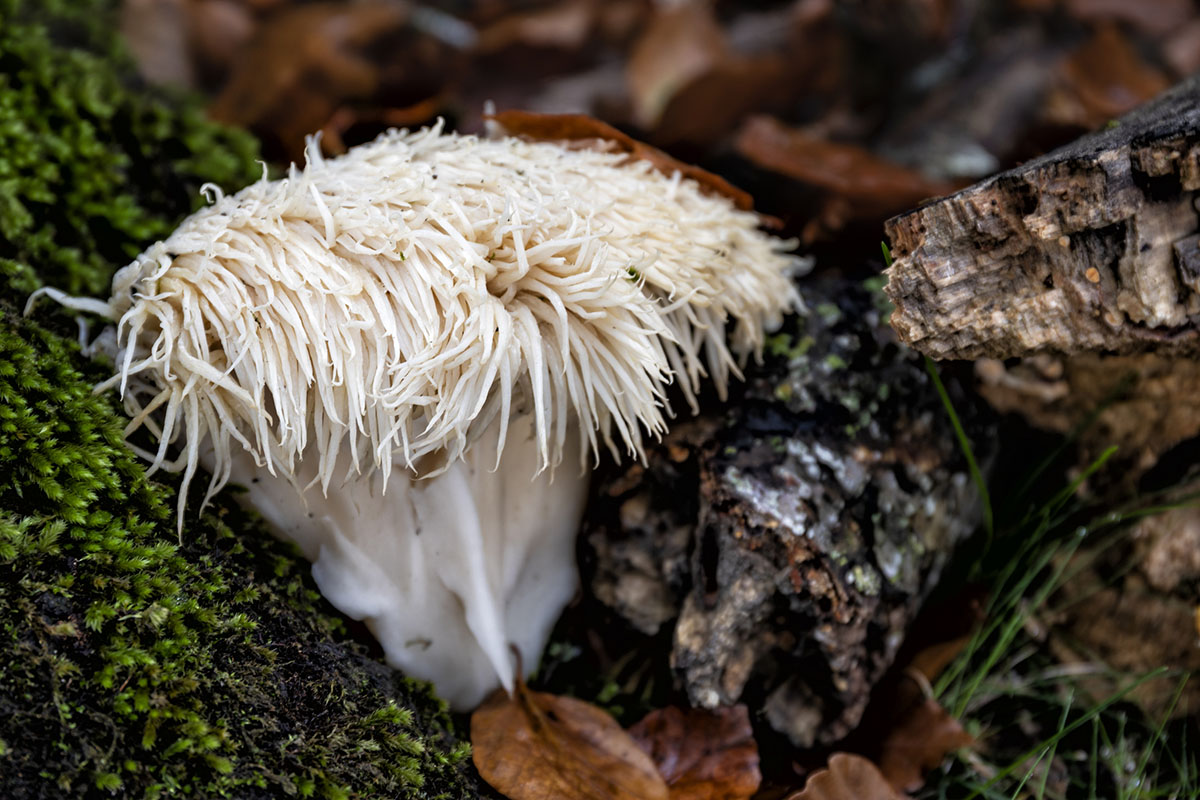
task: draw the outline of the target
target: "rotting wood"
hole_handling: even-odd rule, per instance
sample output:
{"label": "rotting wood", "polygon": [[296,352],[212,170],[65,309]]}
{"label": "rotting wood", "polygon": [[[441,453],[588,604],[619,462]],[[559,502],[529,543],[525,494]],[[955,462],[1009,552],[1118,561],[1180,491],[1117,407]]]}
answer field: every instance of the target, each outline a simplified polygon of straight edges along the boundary
{"label": "rotting wood", "polygon": [[[675,425],[663,442],[648,450],[647,464],[629,464],[595,486],[583,542],[584,581],[598,601],[643,635],[672,631],[671,665],[693,705],[709,708],[761,697],[764,719],[798,745],[829,744],[842,738],[858,723],[874,684],[889,666],[919,605],[959,541],[972,531],[979,514],[976,497],[945,411],[917,354],[897,346],[867,292],[850,283],[805,287],[810,311],[770,339],[765,363],[748,374],[743,394],[722,411]],[[606,639],[628,641],[623,630],[608,630]],[[966,415],[972,405],[960,396],[955,402]]]}
{"label": "rotting wood", "polygon": [[1101,131],[1026,164],[890,220],[885,226],[895,261],[889,272],[888,294],[897,306],[891,322],[903,339],[934,358],[1004,358],[1044,351],[1157,352],[1164,355],[1200,354],[1200,252],[1196,251],[1200,221],[1194,204],[1200,185],[1200,76],[1194,76]]}

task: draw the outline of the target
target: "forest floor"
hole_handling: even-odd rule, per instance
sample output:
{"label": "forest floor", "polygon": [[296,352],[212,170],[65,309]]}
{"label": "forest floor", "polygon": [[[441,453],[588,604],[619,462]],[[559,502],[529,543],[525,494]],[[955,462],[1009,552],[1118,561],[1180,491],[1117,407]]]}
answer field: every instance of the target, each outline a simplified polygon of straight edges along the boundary
{"label": "forest floor", "polygon": [[[735,183],[815,262],[811,278],[877,282],[888,258],[884,220],[1098,130],[1200,68],[1200,12],[1190,0],[822,0],[652,3],[645,0],[453,0],[421,7],[389,2],[326,3],[295,0],[126,0],[120,27],[146,78],[202,96],[212,118],[255,133],[273,167],[303,158],[306,134],[321,130],[320,146],[332,156],[391,127],[419,127],[444,117],[459,132],[483,132],[485,108],[587,114]],[[1184,798],[1200,796],[1200,681],[1188,680],[1200,664],[1200,522],[1190,514],[1189,460],[1173,448],[1189,437],[1159,444],[1154,459],[1111,451],[1095,419],[1107,409],[1138,413],[1115,394],[1050,418],[1000,403],[985,443],[961,434],[959,448],[981,453],[984,521],[943,573],[856,730],[837,744],[802,750],[777,739],[753,741],[749,719],[671,720],[666,710],[633,730],[652,749],[700,749],[724,782],[696,789],[673,788],[671,797],[784,797],[806,785],[799,798],[912,797]],[[630,725],[671,693],[649,678],[670,675],[664,642],[599,666],[591,656],[607,649],[578,609],[560,624],[534,690],[578,694]],[[964,361],[929,366],[973,395],[978,367]],[[945,393],[941,412],[953,418],[959,401]],[[832,758],[834,750],[862,754],[869,763]],[[752,759],[764,780],[745,789]],[[882,773],[891,786],[859,783]]]}

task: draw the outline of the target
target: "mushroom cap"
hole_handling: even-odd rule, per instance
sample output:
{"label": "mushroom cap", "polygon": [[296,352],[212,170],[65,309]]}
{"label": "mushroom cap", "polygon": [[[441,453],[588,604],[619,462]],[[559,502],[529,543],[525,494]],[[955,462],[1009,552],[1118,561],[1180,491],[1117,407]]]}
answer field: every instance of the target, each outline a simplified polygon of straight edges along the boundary
{"label": "mushroom cap", "polygon": [[[145,425],[161,440],[152,465],[182,470],[190,482],[202,447],[213,449],[211,495],[228,480],[233,448],[241,448],[272,473],[292,478],[300,459],[319,459],[315,477],[322,489],[358,473],[379,471],[385,481],[394,464],[422,477],[446,469],[496,419],[502,425],[497,453],[503,450],[507,421],[517,413],[533,414],[541,470],[559,464],[567,436],[578,437],[584,459],[602,448],[640,455],[646,438],[665,431],[666,386],[677,379],[690,405],[705,374],[723,394],[729,377],[799,299],[789,279],[798,261],[784,254],[790,245],[758,230],[758,217],[676,175],[668,176],[623,155],[506,138],[487,139],[443,133],[440,125],[416,132],[390,132],[339,157],[325,160],[311,141],[307,164],[278,181],[264,179],[229,197],[212,188],[214,201],[116,275],[109,308],[117,324],[118,382],[134,417],[127,434]],[[168,462],[167,445],[183,436],[182,454]]]}

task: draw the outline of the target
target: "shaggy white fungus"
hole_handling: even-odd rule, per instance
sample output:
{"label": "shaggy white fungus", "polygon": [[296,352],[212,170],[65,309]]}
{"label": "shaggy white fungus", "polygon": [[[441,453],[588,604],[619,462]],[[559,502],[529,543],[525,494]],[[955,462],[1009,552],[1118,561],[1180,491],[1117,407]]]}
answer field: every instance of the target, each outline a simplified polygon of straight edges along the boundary
{"label": "shaggy white fungus", "polygon": [[562,607],[575,591],[574,540],[585,500],[587,463],[604,449],[639,457],[645,440],[666,430],[666,387],[676,380],[689,404],[706,374],[720,391],[798,298],[789,279],[796,260],[782,254],[787,245],[758,231],[758,218],[700,190],[697,184],[618,154],[505,138],[484,139],[443,133],[440,126],[414,133],[394,132],[328,161],[310,143],[307,166],[278,181],[263,180],[231,196],[220,196],[116,275],[110,302],[73,301],[115,320],[117,373],[102,389],[118,385],[132,418],[125,435],[146,426],[158,439],[150,467],[184,471],[180,524],[188,483],[202,465],[213,474],[206,499],[232,479],[248,488],[246,500],[311,559],[317,584],[333,605],[372,628],[393,666],[433,682],[455,708],[473,707],[496,683],[512,687],[511,642],[532,668]]}

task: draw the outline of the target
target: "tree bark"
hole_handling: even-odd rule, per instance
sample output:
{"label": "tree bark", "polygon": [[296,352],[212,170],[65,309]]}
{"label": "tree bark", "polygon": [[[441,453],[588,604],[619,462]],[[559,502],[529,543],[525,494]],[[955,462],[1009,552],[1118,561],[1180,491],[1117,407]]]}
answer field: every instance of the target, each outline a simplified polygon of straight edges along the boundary
{"label": "tree bark", "polygon": [[1200,351],[1200,223],[1194,203],[1200,184],[1200,79],[1197,75],[1104,129],[1047,155],[890,220],[885,226],[895,258],[886,292],[897,305],[891,321],[903,340],[935,358],[1004,358],[1048,350],[1066,353],[1093,351],[1193,355]]}
{"label": "tree bark", "polygon": [[638,631],[651,635],[673,626],[671,663],[692,704],[707,707],[734,703],[745,695],[762,702],[768,722],[800,747],[842,739],[858,723],[873,685],[889,665],[919,604],[958,542],[974,528],[978,510],[974,490],[946,415],[919,357],[897,345],[864,289],[839,283],[805,293],[812,311],[769,341],[767,363],[753,371],[743,394],[722,416],[708,415],[676,426],[644,465],[632,465],[600,484],[585,528],[584,578],[598,599]]}

